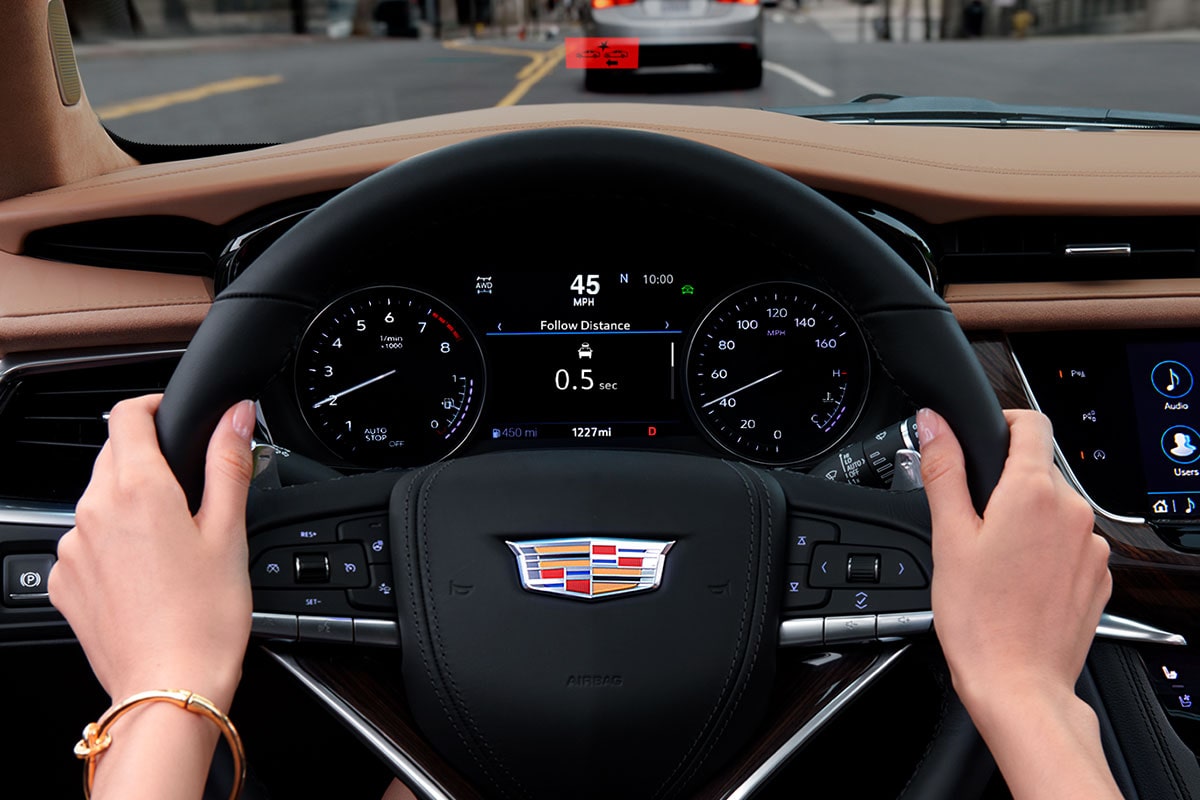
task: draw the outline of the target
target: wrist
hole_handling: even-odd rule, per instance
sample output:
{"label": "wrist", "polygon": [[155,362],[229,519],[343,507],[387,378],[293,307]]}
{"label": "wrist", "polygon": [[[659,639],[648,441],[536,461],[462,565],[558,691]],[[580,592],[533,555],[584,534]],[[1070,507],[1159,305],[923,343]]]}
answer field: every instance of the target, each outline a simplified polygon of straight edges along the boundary
{"label": "wrist", "polygon": [[208,699],[217,708],[228,714],[241,676],[241,664],[235,668],[198,670],[193,669],[156,669],[131,675],[112,691],[110,699],[113,704],[121,703],[131,696],[148,691],[171,691],[180,690],[194,693]]}

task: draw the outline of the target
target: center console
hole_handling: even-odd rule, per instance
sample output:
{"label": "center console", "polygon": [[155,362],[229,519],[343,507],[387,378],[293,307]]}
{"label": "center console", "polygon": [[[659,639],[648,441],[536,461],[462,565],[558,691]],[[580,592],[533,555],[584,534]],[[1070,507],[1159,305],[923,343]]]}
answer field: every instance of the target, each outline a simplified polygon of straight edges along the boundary
{"label": "center console", "polygon": [[1009,338],[1021,372],[1036,405],[1051,419],[1062,461],[1097,507],[1111,516],[1150,522],[1172,544],[1185,549],[1200,550],[1200,394],[1195,385],[1200,372],[1200,333],[1169,331],[1108,331],[1016,334]]}

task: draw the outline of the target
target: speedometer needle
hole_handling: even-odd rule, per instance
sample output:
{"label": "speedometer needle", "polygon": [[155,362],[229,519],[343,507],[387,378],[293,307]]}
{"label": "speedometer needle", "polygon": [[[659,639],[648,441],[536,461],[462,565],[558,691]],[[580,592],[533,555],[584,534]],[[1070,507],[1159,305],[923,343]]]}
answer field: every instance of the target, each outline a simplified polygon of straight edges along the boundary
{"label": "speedometer needle", "polygon": [[384,379],[394,374],[397,370],[393,369],[387,372],[360,383],[341,392],[333,394],[328,397],[313,404],[312,408],[315,409],[329,403],[335,402],[342,397],[376,382]]}
{"label": "speedometer needle", "polygon": [[702,408],[706,408],[756,385],[768,380],[782,373],[782,368],[774,372],[764,376],[738,388],[729,392],[702,405]]}

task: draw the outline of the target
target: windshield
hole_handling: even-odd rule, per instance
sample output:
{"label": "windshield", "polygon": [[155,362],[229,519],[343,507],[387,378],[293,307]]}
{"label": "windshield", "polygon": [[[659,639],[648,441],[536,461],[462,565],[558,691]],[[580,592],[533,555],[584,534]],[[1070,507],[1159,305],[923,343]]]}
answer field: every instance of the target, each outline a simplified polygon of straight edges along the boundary
{"label": "windshield", "polygon": [[88,97],[109,130],[129,140],[154,143],[236,143],[289,141],[377,123],[499,105],[639,101],[781,109],[845,103],[865,95],[938,96],[1012,104],[1200,114],[1196,85],[1200,60],[1200,0],[876,0],[863,3],[841,0],[68,0],[67,6]]}

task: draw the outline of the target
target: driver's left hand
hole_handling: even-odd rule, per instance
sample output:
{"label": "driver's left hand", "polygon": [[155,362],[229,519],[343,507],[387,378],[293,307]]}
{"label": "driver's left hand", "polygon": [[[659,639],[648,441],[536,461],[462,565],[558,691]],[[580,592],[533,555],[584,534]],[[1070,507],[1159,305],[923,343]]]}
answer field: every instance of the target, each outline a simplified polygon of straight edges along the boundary
{"label": "driver's left hand", "polygon": [[76,527],[62,537],[48,583],[51,601],[70,623],[105,691],[116,703],[133,694],[151,690],[184,689],[206,696],[222,709],[228,709],[241,674],[241,667],[250,632],[252,603],[247,566],[245,507],[252,466],[249,444],[255,420],[253,403],[245,401],[228,410],[215,430],[207,452],[205,493],[199,513],[192,517],[180,487],[159,450],[154,419],[162,395],[151,395],[119,403],[108,420],[110,437],[97,458],[90,483],[76,508]]}

